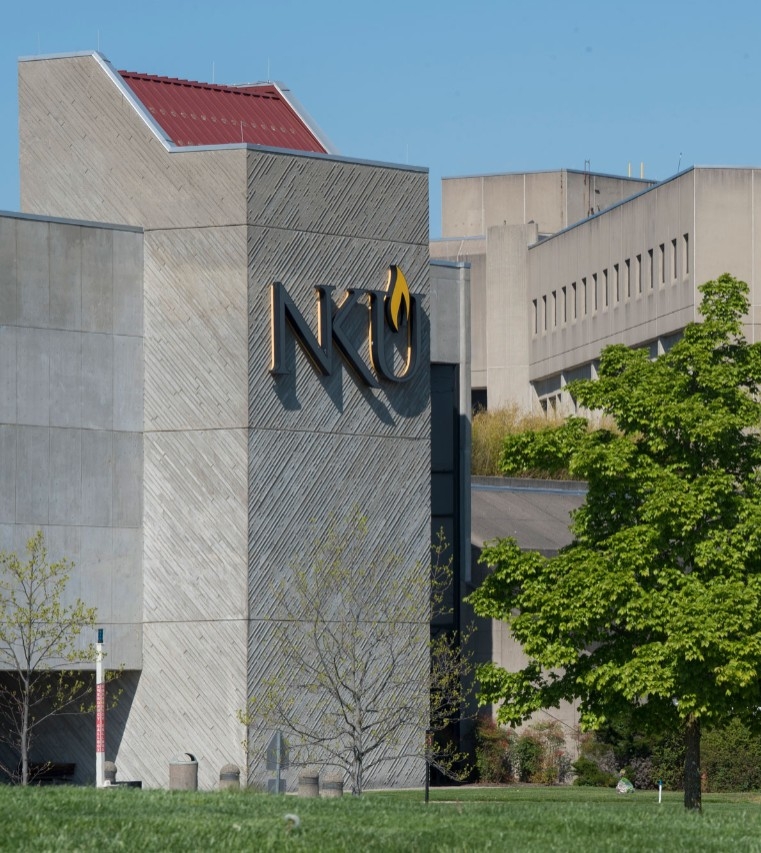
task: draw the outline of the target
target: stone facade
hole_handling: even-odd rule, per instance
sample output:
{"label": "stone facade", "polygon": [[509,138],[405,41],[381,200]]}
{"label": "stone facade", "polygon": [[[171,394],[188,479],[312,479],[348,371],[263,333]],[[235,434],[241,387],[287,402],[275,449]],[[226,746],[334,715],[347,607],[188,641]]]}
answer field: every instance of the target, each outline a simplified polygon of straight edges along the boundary
{"label": "stone facade", "polygon": [[[305,547],[312,522],[357,507],[371,522],[368,556],[390,546],[399,556],[399,572],[427,573],[431,518],[431,456],[427,175],[424,170],[252,147],[172,148],[154,129],[102,56],[86,54],[21,62],[19,73],[22,208],[30,213],[125,222],[145,230],[141,312],[144,319],[142,622],[142,668],[128,666],[124,695],[107,734],[107,757],[117,762],[120,778],[140,778],[150,787],[167,785],[169,759],[185,751],[198,757],[200,787],[215,787],[219,768],[229,762],[248,767],[249,782],[264,781],[263,748],[271,732],[244,729],[236,716],[269,673],[281,669],[270,591]],[[329,376],[318,375],[294,341],[288,350],[288,372],[278,378],[271,374],[270,284],[280,280],[315,333],[315,285],[334,286],[336,303],[347,288],[381,290],[390,264],[400,265],[422,309],[420,367],[409,382],[365,387],[336,352]],[[417,784],[423,777],[417,731],[400,736],[399,760],[389,762],[370,784]],[[358,305],[345,326],[361,357],[369,365],[366,310]],[[427,605],[420,602],[420,674],[426,673]],[[125,652],[117,643],[109,647],[110,660],[121,663]],[[241,744],[249,736],[250,756]]]}

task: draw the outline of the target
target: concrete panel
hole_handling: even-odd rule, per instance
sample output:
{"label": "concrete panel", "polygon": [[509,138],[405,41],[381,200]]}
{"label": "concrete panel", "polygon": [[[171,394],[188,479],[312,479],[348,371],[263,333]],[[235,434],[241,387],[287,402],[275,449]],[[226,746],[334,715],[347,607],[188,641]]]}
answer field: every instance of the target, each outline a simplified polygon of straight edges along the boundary
{"label": "concrete panel", "polygon": [[114,414],[114,336],[102,334],[84,334],[82,338],[82,426],[93,429],[112,429]]}
{"label": "concrete panel", "polygon": [[[523,174],[509,174],[505,175],[489,175],[481,179],[483,190],[483,224],[481,233],[486,234],[489,227],[503,225],[513,225],[524,224],[534,213],[529,211],[526,182],[527,176]],[[558,183],[556,174],[554,178],[550,177],[550,182]]]}
{"label": "concrete panel", "polygon": [[117,527],[140,527],[142,522],[143,454],[143,441],[141,433],[131,433],[113,432],[113,503],[112,524]]}
{"label": "concrete panel", "polygon": [[50,324],[52,328],[74,330],[80,330],[82,322],[82,236],[84,230],[81,226],[57,224],[50,229]]}
{"label": "concrete panel", "polygon": [[0,326],[0,424],[17,423],[17,364],[16,341],[17,331],[14,326]]}
{"label": "concrete panel", "polygon": [[143,338],[139,337],[114,336],[113,343],[114,372],[113,377],[113,426],[114,430],[141,431],[143,426]]}
{"label": "concrete panel", "polygon": [[[16,476],[17,454],[17,426],[0,424],[0,525],[9,525],[14,523],[16,519]],[[0,551],[4,546],[0,545]]]}
{"label": "concrete panel", "polygon": [[109,333],[113,331],[114,298],[113,293],[113,233],[106,229],[91,229],[82,245],[82,329],[86,331]]}
{"label": "concrete panel", "polygon": [[17,350],[17,384],[16,389],[18,422],[24,424],[48,426],[50,401],[49,390],[50,354],[49,332],[45,329],[35,328],[18,328],[16,332]]}
{"label": "concrete panel", "polygon": [[49,429],[45,427],[26,427],[18,429],[17,436],[16,512],[16,524],[27,524],[39,527],[48,523],[48,499],[50,472],[49,437]]}
{"label": "concrete panel", "polygon": [[49,343],[51,356],[50,365],[50,426],[79,427],[82,423],[82,336],[80,332],[74,332],[51,330],[49,334]]}
{"label": "concrete panel", "polygon": [[[142,528],[121,528],[115,527],[113,531],[113,550],[111,572],[112,585],[109,619],[116,622],[134,626],[136,631],[142,629],[143,604],[142,587]],[[138,649],[141,655],[140,645]]]}
{"label": "concrete panel", "polygon": [[144,511],[144,594],[146,621],[213,619],[241,619],[246,617],[247,559],[247,431],[242,429],[146,433],[144,449],[145,464]]}
{"label": "concrete panel", "polygon": [[472,178],[451,178],[442,180],[442,237],[458,237],[481,236],[485,235],[485,224],[483,214],[483,178],[479,177]]}
{"label": "concrete panel", "polygon": [[143,336],[143,234],[124,231],[114,231],[113,236],[113,332],[117,334]]}
{"label": "concrete panel", "polygon": [[112,589],[113,529],[109,527],[83,526],[80,530],[81,535],[80,558],[76,575],[77,593],[89,606],[97,607],[99,618],[105,621],[111,613],[112,603]]}
{"label": "concrete panel", "polygon": [[[246,736],[245,728],[237,721],[236,712],[245,707],[246,621],[235,620],[145,624],[143,639],[143,669],[114,761],[118,764],[120,778],[142,780],[145,787],[168,787],[169,761],[178,754],[190,751],[199,761],[199,788],[209,790],[217,789],[221,767],[230,762],[244,768],[247,763],[242,744]],[[181,666],[181,661],[190,658],[194,663]]]}
{"label": "concrete panel", "polygon": [[16,220],[9,217],[0,216],[0,325],[17,323],[19,310],[18,305],[17,283]]}
{"label": "concrete panel", "polygon": [[752,229],[752,188],[749,170],[719,169],[700,169],[695,176],[695,231],[696,263],[695,276],[697,284],[713,279],[725,272],[730,272],[742,280],[751,281],[753,236]]}
{"label": "concrete panel", "polygon": [[50,312],[49,233],[48,222],[19,219],[16,223],[16,253],[18,320],[20,324],[45,328],[49,326]]}
{"label": "concrete panel", "polygon": [[82,460],[81,464],[82,478],[82,524],[94,526],[109,526],[112,522],[114,466],[113,462],[113,433],[104,431],[84,430],[82,434]]}
{"label": "concrete panel", "polygon": [[82,431],[78,429],[50,429],[50,446],[49,521],[51,525],[79,525],[82,521]]}
{"label": "concrete panel", "polygon": [[[246,227],[225,229],[198,229],[151,233],[146,237],[145,328],[145,424],[147,429],[238,428],[245,426],[248,406],[247,382],[248,302],[246,267]],[[205,258],[202,270],[198,269],[198,257]]]}

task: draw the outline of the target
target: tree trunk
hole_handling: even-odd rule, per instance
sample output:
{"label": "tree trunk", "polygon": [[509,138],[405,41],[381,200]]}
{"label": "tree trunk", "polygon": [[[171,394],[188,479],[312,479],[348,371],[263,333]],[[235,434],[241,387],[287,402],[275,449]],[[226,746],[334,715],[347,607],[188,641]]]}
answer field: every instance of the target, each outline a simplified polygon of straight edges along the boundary
{"label": "tree trunk", "polygon": [[686,809],[700,813],[702,809],[700,769],[700,743],[701,735],[699,718],[690,715],[686,723],[685,736],[684,795],[684,805]]}
{"label": "tree trunk", "polygon": [[353,764],[352,781],[352,794],[355,796],[361,796],[363,785],[363,756],[359,755],[355,752]]}
{"label": "tree trunk", "polygon": [[21,782],[22,786],[27,786],[29,781],[29,765],[28,761],[29,745],[29,695],[28,686],[25,686],[23,699],[22,722],[20,743],[21,761]]}

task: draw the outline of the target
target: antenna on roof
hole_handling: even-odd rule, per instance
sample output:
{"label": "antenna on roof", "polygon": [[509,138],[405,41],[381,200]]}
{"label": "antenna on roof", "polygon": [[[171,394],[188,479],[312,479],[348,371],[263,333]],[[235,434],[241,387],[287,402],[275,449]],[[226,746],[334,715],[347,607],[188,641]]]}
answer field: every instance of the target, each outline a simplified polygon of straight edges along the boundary
{"label": "antenna on roof", "polygon": [[681,151],[679,154],[678,166],[677,169],[677,173],[679,173],[681,165],[682,153]]}

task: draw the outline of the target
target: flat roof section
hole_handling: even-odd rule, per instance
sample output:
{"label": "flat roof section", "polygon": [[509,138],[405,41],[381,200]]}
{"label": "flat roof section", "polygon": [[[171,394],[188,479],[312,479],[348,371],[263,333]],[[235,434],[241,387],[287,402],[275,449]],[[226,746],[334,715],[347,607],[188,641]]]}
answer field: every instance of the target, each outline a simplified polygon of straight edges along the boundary
{"label": "flat roof section", "polygon": [[569,528],[572,512],[583,504],[587,489],[587,483],[576,481],[559,481],[490,477],[473,477],[471,484],[472,515],[471,528],[471,544],[481,549],[485,542],[498,538],[513,537],[523,550],[536,550],[551,557],[561,548],[571,543],[573,537]]}
{"label": "flat roof section", "polygon": [[173,143],[178,146],[196,146],[244,143],[317,153],[329,153],[312,130],[291,105],[277,86],[270,83],[245,86],[226,86],[152,75],[122,70],[117,72]]}

